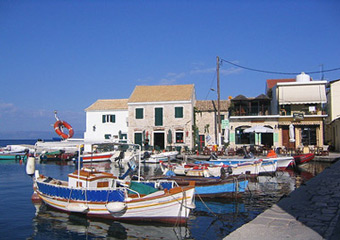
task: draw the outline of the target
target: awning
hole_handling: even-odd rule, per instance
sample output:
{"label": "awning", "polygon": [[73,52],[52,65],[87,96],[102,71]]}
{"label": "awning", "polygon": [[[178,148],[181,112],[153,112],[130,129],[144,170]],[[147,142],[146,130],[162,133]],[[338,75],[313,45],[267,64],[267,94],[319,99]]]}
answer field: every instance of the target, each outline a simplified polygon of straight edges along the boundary
{"label": "awning", "polygon": [[315,85],[312,84],[308,85],[292,85],[280,86],[279,89],[279,97],[278,97],[280,106],[281,105],[288,104],[298,104],[319,103],[327,103],[326,92],[325,85]]}
{"label": "awning", "polygon": [[273,129],[267,127],[256,125],[258,126],[255,126],[248,128],[243,131],[245,133],[253,133],[251,132],[260,133],[272,133],[274,132]]}

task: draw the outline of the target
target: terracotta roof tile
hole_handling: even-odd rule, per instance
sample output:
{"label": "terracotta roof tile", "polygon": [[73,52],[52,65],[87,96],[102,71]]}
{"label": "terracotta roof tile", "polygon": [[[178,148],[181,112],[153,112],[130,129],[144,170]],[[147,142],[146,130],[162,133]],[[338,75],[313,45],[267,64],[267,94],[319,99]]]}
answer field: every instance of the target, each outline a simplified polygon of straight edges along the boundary
{"label": "terracotta roof tile", "polygon": [[[217,110],[217,100],[198,100],[197,102],[196,100],[195,108],[200,111],[213,111]],[[228,109],[230,105],[230,101],[228,100],[220,100],[220,110],[223,111],[228,111]]]}
{"label": "terracotta roof tile", "polygon": [[297,80],[294,78],[290,79],[268,79],[267,82],[267,89],[270,89],[274,87],[277,83],[282,82],[294,82]]}
{"label": "terracotta roof tile", "polygon": [[129,103],[138,102],[152,102],[175,101],[186,101],[191,100],[194,93],[194,83],[189,85],[166,85],[144,86],[136,86],[128,101]]}
{"label": "terracotta roof tile", "polygon": [[93,103],[92,105],[85,109],[85,111],[98,110],[121,110],[125,109],[126,111],[128,108],[128,104],[127,106],[128,99],[100,99]]}

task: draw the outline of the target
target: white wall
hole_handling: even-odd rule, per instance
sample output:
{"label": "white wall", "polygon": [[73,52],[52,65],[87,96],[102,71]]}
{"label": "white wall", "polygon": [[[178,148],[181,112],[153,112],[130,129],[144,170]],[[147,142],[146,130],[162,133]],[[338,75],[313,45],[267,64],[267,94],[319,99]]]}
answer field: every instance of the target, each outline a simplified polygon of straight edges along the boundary
{"label": "white wall", "polygon": [[[85,141],[101,141],[105,140],[105,134],[111,134],[111,136],[118,136],[118,132],[120,131],[124,134],[127,134],[128,130],[127,122],[128,116],[128,110],[107,110],[105,111],[90,111],[86,112],[86,131],[84,134]],[[102,115],[115,115],[115,123],[107,122],[102,124]],[[95,131],[93,130],[95,125]]]}

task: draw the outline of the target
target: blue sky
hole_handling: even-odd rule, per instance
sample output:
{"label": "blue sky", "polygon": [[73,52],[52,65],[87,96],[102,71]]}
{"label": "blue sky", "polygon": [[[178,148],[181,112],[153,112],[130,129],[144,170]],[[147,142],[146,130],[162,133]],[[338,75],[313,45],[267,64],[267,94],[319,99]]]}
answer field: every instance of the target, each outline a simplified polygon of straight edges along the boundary
{"label": "blue sky", "polygon": [[[340,2],[335,0],[315,1],[311,0],[289,1],[217,1],[161,1],[100,1],[12,1],[1,0],[0,5],[0,79],[1,83],[0,106],[0,133],[11,131],[47,131],[55,135],[51,126],[55,122],[53,112],[57,110],[60,118],[71,124],[79,137],[85,129],[85,109],[98,99],[128,98],[136,85],[183,84],[195,84],[198,100],[215,99],[217,94],[208,90],[216,87],[216,56],[243,66],[265,70],[284,72],[319,71],[322,63],[325,70],[340,67]],[[221,67],[220,74],[222,99],[241,94],[250,97],[264,93],[266,79],[295,77],[291,75],[279,75],[258,73],[238,68],[224,62]],[[340,79],[340,71],[324,73],[326,80]],[[320,79],[322,74],[312,74],[313,79]]]}

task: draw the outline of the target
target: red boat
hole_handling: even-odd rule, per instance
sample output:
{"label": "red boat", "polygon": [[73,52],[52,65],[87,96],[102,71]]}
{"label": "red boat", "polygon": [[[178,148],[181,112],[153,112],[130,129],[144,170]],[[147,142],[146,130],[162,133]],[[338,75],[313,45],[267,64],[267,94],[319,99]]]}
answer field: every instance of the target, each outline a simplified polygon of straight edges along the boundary
{"label": "red boat", "polygon": [[303,154],[295,155],[293,156],[296,164],[297,165],[309,162],[310,160],[311,162],[312,158],[313,160],[315,155],[312,153],[306,153],[308,154]]}

